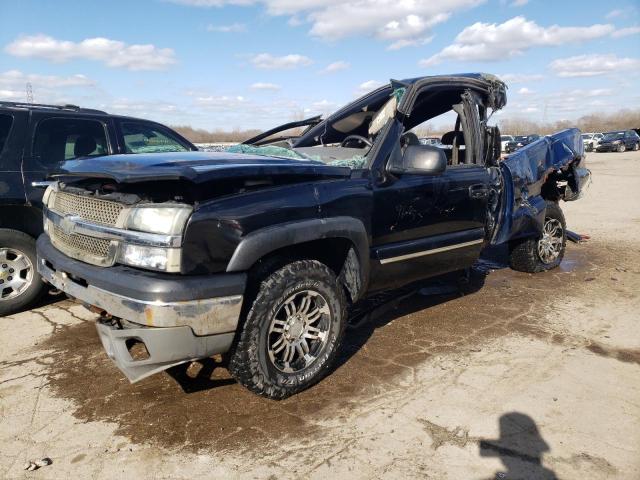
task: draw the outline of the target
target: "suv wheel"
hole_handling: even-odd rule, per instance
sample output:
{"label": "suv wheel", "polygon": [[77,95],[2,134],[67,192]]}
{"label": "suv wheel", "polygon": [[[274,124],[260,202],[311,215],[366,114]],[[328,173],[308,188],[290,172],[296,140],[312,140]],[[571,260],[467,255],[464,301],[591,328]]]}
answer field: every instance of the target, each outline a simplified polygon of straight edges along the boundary
{"label": "suv wheel", "polygon": [[636,151],[640,150],[640,143],[635,143],[637,144],[634,144],[633,150]]}
{"label": "suv wheel", "polygon": [[34,239],[25,233],[9,229],[0,229],[0,316],[8,315],[17,311],[33,302],[43,293],[45,286],[44,282],[38,274],[36,269],[37,259]]}
{"label": "suv wheel", "polygon": [[249,308],[238,342],[230,353],[229,371],[238,382],[259,395],[275,399],[283,399],[313,385],[328,373],[342,340],[346,324],[346,301],[344,292],[333,272],[326,265],[314,260],[303,260],[291,263],[277,270],[260,283],[258,292]]}
{"label": "suv wheel", "polygon": [[517,240],[510,245],[510,265],[513,270],[534,273],[552,269],[560,264],[564,256],[566,244],[566,223],[562,210],[557,203],[548,201],[542,235],[539,239],[531,238]]}
{"label": "suv wheel", "polygon": [[623,143],[622,143],[618,146],[617,151],[617,152],[622,153],[626,151],[626,145]]}

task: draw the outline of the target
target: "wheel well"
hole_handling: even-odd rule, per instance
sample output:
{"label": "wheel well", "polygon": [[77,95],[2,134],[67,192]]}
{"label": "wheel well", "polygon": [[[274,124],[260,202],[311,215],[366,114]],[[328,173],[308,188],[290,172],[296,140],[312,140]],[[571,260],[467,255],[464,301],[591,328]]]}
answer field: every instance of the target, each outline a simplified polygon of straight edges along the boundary
{"label": "wheel well", "polygon": [[36,207],[16,205],[0,206],[0,228],[5,228],[17,230],[36,238],[43,232],[43,222],[42,211]]}
{"label": "wheel well", "polygon": [[361,287],[360,279],[354,281],[352,273],[354,267],[359,270],[359,265],[353,265],[358,262],[354,244],[348,238],[325,238],[292,245],[275,250],[260,258],[250,269],[249,277],[259,282],[271,273],[289,263],[299,260],[307,259],[319,261],[331,269],[344,285],[352,300],[358,297]]}

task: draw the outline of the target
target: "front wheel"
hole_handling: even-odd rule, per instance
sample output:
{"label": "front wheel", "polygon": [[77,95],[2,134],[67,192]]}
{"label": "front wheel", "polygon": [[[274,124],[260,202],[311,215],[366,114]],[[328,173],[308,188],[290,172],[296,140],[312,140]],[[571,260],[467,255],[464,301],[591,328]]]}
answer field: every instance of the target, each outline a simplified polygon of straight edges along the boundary
{"label": "front wheel", "polygon": [[510,265],[512,269],[523,272],[534,273],[553,269],[560,264],[564,256],[566,245],[566,223],[562,210],[557,203],[548,201],[541,238],[529,238],[516,240],[510,246]]}
{"label": "front wheel", "polygon": [[45,288],[45,284],[36,271],[37,258],[34,238],[20,231],[9,229],[0,229],[0,316],[8,315],[16,312],[32,303],[41,296]]}
{"label": "front wheel", "polygon": [[229,371],[237,381],[255,393],[272,399],[282,399],[305,389],[319,381],[330,369],[344,334],[346,323],[346,301],[344,292],[334,273],[326,265],[314,260],[302,260],[288,264],[273,273],[260,283],[257,294],[248,312],[237,344],[230,353]]}
{"label": "front wheel", "polygon": [[633,148],[634,151],[636,151],[640,150],[640,143],[636,143]]}
{"label": "front wheel", "polygon": [[623,143],[622,143],[618,146],[617,151],[620,153],[624,153],[626,150],[626,145]]}

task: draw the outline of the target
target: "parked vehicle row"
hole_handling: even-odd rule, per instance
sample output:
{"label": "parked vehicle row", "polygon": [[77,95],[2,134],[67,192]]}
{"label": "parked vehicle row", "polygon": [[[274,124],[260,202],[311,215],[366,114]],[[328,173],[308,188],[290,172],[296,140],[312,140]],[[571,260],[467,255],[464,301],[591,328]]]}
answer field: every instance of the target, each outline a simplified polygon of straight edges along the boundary
{"label": "parked vehicle row", "polygon": [[[279,400],[310,386],[329,373],[345,333],[349,306],[375,291],[399,287],[421,279],[470,267],[487,246],[508,244],[511,268],[534,273],[557,267],[563,258],[567,234],[559,200],[577,200],[589,180],[579,130],[571,129],[540,139],[500,162],[500,129],[486,124],[489,113],[500,109],[506,104],[506,85],[491,74],[464,74],[393,81],[350,103],[325,119],[312,118],[298,123],[295,136],[289,133],[291,123],[271,130],[225,152],[188,152],[78,157],[63,162],[44,196],[45,233],[38,240],[37,270],[48,282],[103,315],[97,323],[98,334],[109,357],[131,381],[137,381],[175,365],[220,353],[227,357],[229,371],[238,382],[258,394]],[[412,131],[447,111],[457,118],[438,145],[424,145]],[[141,343],[143,355],[131,353]]]}
{"label": "parked vehicle row", "polygon": [[[623,152],[627,150],[640,150],[640,134],[634,129],[602,133],[590,132],[581,134],[582,141],[586,152]],[[504,135],[501,136],[501,151],[505,153],[511,153],[527,145],[540,138],[536,133],[531,135],[518,136]]]}

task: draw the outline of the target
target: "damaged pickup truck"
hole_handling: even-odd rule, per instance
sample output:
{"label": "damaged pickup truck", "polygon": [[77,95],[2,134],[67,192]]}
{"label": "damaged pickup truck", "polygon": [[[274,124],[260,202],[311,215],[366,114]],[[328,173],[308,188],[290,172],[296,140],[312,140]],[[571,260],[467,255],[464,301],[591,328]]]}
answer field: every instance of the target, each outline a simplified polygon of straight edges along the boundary
{"label": "damaged pickup truck", "polygon": [[[231,149],[236,153],[171,153],[68,161],[45,194],[44,233],[38,240],[38,270],[47,281],[101,315],[96,326],[106,352],[132,382],[181,363],[222,353],[228,358],[228,368],[237,381],[259,395],[281,399],[308,387],[328,373],[344,336],[349,306],[372,292],[392,288],[429,277],[471,267],[486,246],[508,243],[512,268],[533,273],[557,267],[563,257],[566,239],[565,221],[558,201],[578,199],[591,174],[584,167],[583,145],[579,130],[567,130],[538,140],[501,161],[499,128],[488,125],[489,115],[506,104],[506,85],[488,74],[465,74],[394,81],[360,98],[323,120],[318,117],[277,128]],[[453,128],[441,138],[444,147],[422,145],[411,130],[447,111]]]}

